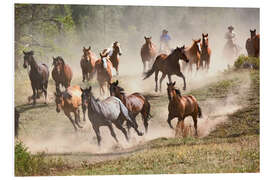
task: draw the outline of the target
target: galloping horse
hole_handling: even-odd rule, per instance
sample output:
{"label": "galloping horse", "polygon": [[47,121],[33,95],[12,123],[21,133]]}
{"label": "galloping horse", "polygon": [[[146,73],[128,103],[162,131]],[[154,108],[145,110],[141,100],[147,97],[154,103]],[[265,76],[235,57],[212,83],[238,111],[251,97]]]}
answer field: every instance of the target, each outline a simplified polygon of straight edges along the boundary
{"label": "galloping horse", "polygon": [[155,90],[157,93],[158,89],[158,83],[157,85],[158,78],[158,74],[160,70],[162,72],[162,76],[160,79],[159,84],[160,82],[160,86],[159,90],[161,91],[161,85],[164,78],[168,75],[169,82],[171,82],[171,77],[172,75],[176,75],[182,78],[183,78],[184,84],[183,90],[184,89],[185,91],[186,87],[186,83],[185,78],[182,72],[181,73],[181,68],[179,63],[179,59],[181,59],[185,61],[185,62],[189,62],[188,58],[187,57],[184,52],[185,46],[181,47],[177,47],[168,55],[164,54],[160,54],[156,59],[152,67],[149,71],[145,73],[145,75],[144,79],[148,78],[149,77],[155,72],[155,79],[156,85]]}
{"label": "galloping horse", "polygon": [[147,72],[145,71],[149,69],[147,66],[151,67],[152,64],[157,54],[157,50],[156,45],[150,40],[153,38],[149,37],[144,37],[145,39],[145,44],[142,46],[141,51],[141,57],[143,64],[144,68],[143,66],[143,72]]}
{"label": "galloping horse", "polygon": [[110,60],[109,61],[108,52],[107,54],[105,49],[100,55],[101,58],[96,61],[95,66],[95,70],[97,73],[97,79],[99,83],[100,89],[100,94],[103,94],[104,96],[105,91],[104,87],[106,84],[107,82],[107,86],[109,89],[109,83],[111,82],[112,76],[112,64]]}
{"label": "galloping horse", "polygon": [[80,64],[81,66],[83,79],[82,81],[84,82],[86,78],[87,80],[88,81],[93,78],[94,73],[95,63],[97,59],[97,58],[93,52],[92,53],[91,48],[89,45],[89,48],[87,48],[83,47],[83,56],[81,58]]}
{"label": "galloping horse", "polygon": [[47,102],[47,90],[49,74],[49,70],[47,65],[43,63],[41,64],[37,64],[33,56],[34,55],[34,51],[26,52],[23,51],[24,55],[24,62],[23,67],[26,68],[27,68],[29,64],[31,68],[29,73],[29,77],[30,79],[33,92],[33,94],[31,98],[33,99],[33,105],[37,104],[36,103],[36,99],[38,94],[38,90],[42,90],[43,93],[44,91],[45,99],[45,105]]}
{"label": "galloping horse", "polygon": [[[82,103],[81,98],[82,90],[81,92],[80,86],[75,85],[70,87],[68,87],[65,91],[61,92],[58,88],[56,91],[55,95],[56,111],[57,112],[59,113],[61,108],[63,110],[65,115],[68,117],[72,124],[75,130],[76,131],[77,131],[77,127],[82,128],[79,123],[80,119],[80,112],[79,107],[81,104]],[[75,121],[72,119],[71,114],[72,113],[74,113],[75,119]]]}
{"label": "galloping horse", "polygon": [[178,122],[176,128],[176,137],[179,133],[179,125],[181,128],[181,130],[183,134],[184,128],[184,119],[188,116],[192,116],[194,123],[195,132],[195,136],[198,136],[197,129],[197,118],[203,117],[202,116],[202,112],[195,97],[191,95],[183,96],[181,94],[179,90],[174,87],[175,86],[175,82],[173,83],[167,83],[167,90],[169,102],[168,108],[169,112],[167,121],[170,127],[170,128],[174,129],[173,128],[170,121],[176,117],[178,118]]}
{"label": "galloping horse", "polygon": [[[136,116],[140,113],[144,122],[145,132],[147,132],[148,128],[148,122],[151,117],[150,112],[150,107],[151,107],[149,102],[144,96],[137,92],[133,93],[134,94],[127,95],[124,93],[124,89],[122,87],[118,86],[118,79],[117,81],[110,84],[110,95],[119,98],[122,102],[127,108],[129,110],[129,114],[136,120]],[[130,129],[130,125],[128,123],[128,130]]]}
{"label": "galloping horse", "polygon": [[[193,64],[196,64],[196,69],[199,70],[200,64],[201,53],[200,44],[201,39],[197,39],[199,40],[193,40],[193,44],[189,47],[188,46],[185,50],[185,53],[187,57],[189,60],[189,71],[192,72],[192,68]],[[183,62],[183,68],[185,69],[187,65],[187,63]]]}
{"label": "galloping horse", "polygon": [[97,100],[93,95],[91,90],[91,86],[87,89],[81,89],[82,93],[81,97],[82,99],[87,101],[88,103],[88,117],[96,134],[98,143],[99,146],[100,144],[101,138],[100,133],[100,129],[99,131],[100,126],[108,126],[109,129],[112,135],[116,142],[118,142],[118,140],[114,131],[113,128],[112,124],[113,124],[119,129],[123,132],[127,141],[129,140],[126,129],[122,126],[124,122],[125,121],[126,121],[132,126],[139,136],[143,136],[143,133],[139,132],[137,128],[138,128],[138,126],[135,120],[129,115],[128,110],[122,102],[118,98],[111,96],[106,99],[102,101]]}
{"label": "galloping horse", "polygon": [[250,30],[251,37],[247,39],[246,44],[246,48],[248,55],[248,56],[255,57],[259,57],[260,51],[260,34],[256,34],[256,29],[252,30]]}
{"label": "galloping horse", "polygon": [[115,41],[113,44],[112,49],[111,56],[110,54],[110,59],[114,68],[116,69],[117,75],[119,75],[119,69],[118,69],[120,58],[118,57],[122,55],[122,54],[119,42]]}
{"label": "galloping horse", "polygon": [[58,89],[60,88],[60,84],[66,88],[68,88],[69,87],[73,76],[72,71],[69,65],[65,63],[62,57],[59,56],[55,58],[53,56],[53,63],[54,67],[52,71],[52,77],[55,82],[56,86],[56,89]]}
{"label": "galloping horse", "polygon": [[[211,53],[211,49],[209,48],[208,37],[208,33],[206,34],[202,33],[202,42],[200,46],[201,46],[201,51],[200,66],[203,70],[205,67],[208,71],[209,70],[210,62]],[[203,63],[204,62],[206,63]]]}

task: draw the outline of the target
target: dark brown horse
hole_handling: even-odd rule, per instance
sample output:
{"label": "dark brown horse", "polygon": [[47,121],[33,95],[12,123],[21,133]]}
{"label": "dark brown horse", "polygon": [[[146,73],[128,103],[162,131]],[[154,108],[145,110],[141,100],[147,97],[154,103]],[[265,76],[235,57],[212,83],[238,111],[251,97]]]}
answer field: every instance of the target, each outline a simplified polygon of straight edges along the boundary
{"label": "dark brown horse", "polygon": [[144,68],[143,66],[143,72],[146,72],[152,64],[157,54],[157,50],[156,45],[150,40],[153,38],[149,37],[144,37],[145,39],[145,44],[142,46],[141,51],[141,57],[143,64]]}
{"label": "dark brown horse", "polygon": [[[75,130],[76,131],[77,131],[77,127],[82,128],[79,123],[80,121],[80,112],[79,107],[82,103],[81,96],[82,92],[80,88],[81,87],[76,85],[69,87],[64,91],[61,92],[58,88],[55,94],[56,112],[58,112],[59,113],[61,109],[63,110],[65,115],[68,117],[72,124]],[[74,113],[75,121],[72,118],[71,113]]]}
{"label": "dark brown horse", "polygon": [[112,52],[110,56],[110,59],[114,68],[116,69],[117,75],[119,75],[119,70],[118,68],[120,60],[119,56],[123,55],[122,54],[119,42],[115,41],[113,44],[112,48]]}
{"label": "dark brown horse", "polygon": [[169,112],[167,121],[170,127],[173,129],[172,125],[171,124],[171,120],[177,117],[178,118],[178,122],[176,128],[176,136],[178,135],[179,131],[179,125],[181,128],[181,130],[183,134],[184,128],[184,119],[188,116],[192,116],[194,123],[195,132],[195,136],[198,136],[197,129],[197,118],[203,117],[202,116],[202,112],[195,97],[191,95],[183,96],[181,94],[179,90],[175,88],[175,82],[173,83],[167,83],[167,90],[169,102],[168,108]]}
{"label": "dark brown horse", "polygon": [[68,88],[70,85],[72,78],[73,74],[71,69],[69,65],[65,63],[65,62],[62,57],[59,56],[55,58],[53,56],[53,63],[54,67],[52,71],[52,77],[55,82],[56,88],[56,89],[60,89],[60,85],[65,86],[63,87]]}
{"label": "dark brown horse", "polygon": [[256,29],[252,30],[250,30],[251,37],[247,39],[246,44],[246,48],[248,55],[248,56],[253,57],[259,57],[260,51],[260,34],[256,34]]}
{"label": "dark brown horse", "polygon": [[115,97],[111,96],[101,101],[95,98],[92,93],[92,89],[91,86],[87,89],[81,89],[82,93],[81,97],[83,101],[87,100],[88,104],[87,106],[88,108],[88,117],[96,134],[98,143],[99,146],[101,141],[100,128],[102,126],[107,126],[116,142],[118,142],[118,140],[114,131],[112,124],[114,124],[118,129],[122,131],[125,136],[126,140],[129,140],[126,129],[122,126],[125,121],[127,122],[132,126],[139,136],[140,136],[144,135],[138,130],[138,126],[134,118],[129,115],[128,110],[125,106],[121,101],[121,100]]}
{"label": "dark brown horse", "polygon": [[210,65],[211,49],[209,48],[208,37],[208,33],[206,34],[202,33],[202,43],[200,44],[201,48],[200,66],[203,69],[207,69],[208,72]]}
{"label": "dark brown horse", "polygon": [[31,86],[33,91],[32,100],[33,98],[33,104],[36,104],[36,100],[38,93],[38,92],[40,89],[43,93],[44,91],[45,101],[45,105],[47,102],[47,90],[49,74],[49,69],[47,65],[43,63],[41,64],[37,64],[33,56],[34,55],[34,51],[26,52],[23,51],[24,55],[24,62],[23,67],[26,68],[29,66],[31,67],[29,74],[29,77],[31,82]]}
{"label": "dark brown horse", "polygon": [[160,70],[162,72],[162,76],[160,79],[159,84],[160,82],[160,86],[159,90],[161,91],[161,85],[164,78],[168,75],[169,82],[171,82],[171,77],[172,75],[176,75],[182,78],[183,78],[184,84],[183,90],[184,89],[185,91],[186,87],[186,83],[185,78],[182,72],[181,73],[181,68],[179,63],[179,59],[181,59],[185,61],[185,62],[189,62],[189,61],[184,51],[185,50],[185,46],[181,47],[178,47],[171,52],[172,53],[168,55],[164,54],[160,54],[159,57],[158,55],[152,67],[149,71],[145,73],[145,75],[144,79],[148,78],[149,77],[155,72],[155,79],[156,85],[155,90],[157,93],[158,89],[158,83],[157,85],[158,78],[158,74]]}
{"label": "dark brown horse", "polygon": [[96,55],[91,51],[91,47],[89,45],[89,48],[87,48],[83,47],[83,56],[81,58],[80,65],[81,65],[83,80],[82,79],[83,83],[87,78],[87,82],[88,81],[93,78],[94,74],[95,63],[97,59]]}
{"label": "dark brown horse", "polygon": [[186,69],[187,64],[189,67],[189,71],[192,72],[192,67],[194,63],[196,65],[196,69],[199,70],[200,64],[201,53],[200,44],[201,39],[197,39],[199,40],[193,40],[193,42],[191,46],[186,48],[185,51],[185,53],[187,57],[189,60],[189,64],[188,64],[185,62],[183,62],[183,68]]}
{"label": "dark brown horse", "polygon": [[108,52],[107,54],[105,49],[100,55],[101,58],[96,61],[95,66],[95,70],[97,73],[97,80],[99,84],[100,88],[100,94],[103,95],[105,94],[105,88],[107,82],[107,86],[109,89],[109,83],[111,83],[112,75],[112,64],[110,60],[109,61]]}
{"label": "dark brown horse", "polygon": [[[110,95],[119,98],[127,108],[129,110],[129,114],[136,120],[136,116],[140,113],[144,122],[145,132],[147,132],[148,128],[148,122],[151,116],[150,113],[150,109],[151,107],[149,102],[144,96],[137,92],[134,93],[129,95],[126,95],[123,88],[118,86],[118,79],[117,81],[110,84]],[[128,123],[128,131],[131,127]]]}

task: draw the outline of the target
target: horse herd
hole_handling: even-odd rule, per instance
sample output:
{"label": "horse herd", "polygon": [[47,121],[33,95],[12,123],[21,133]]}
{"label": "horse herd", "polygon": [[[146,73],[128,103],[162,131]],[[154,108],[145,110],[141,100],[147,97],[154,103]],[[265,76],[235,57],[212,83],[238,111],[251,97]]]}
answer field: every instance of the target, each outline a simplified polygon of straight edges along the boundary
{"label": "horse herd", "polygon": [[[127,132],[132,128],[136,131],[137,135],[141,136],[144,134],[138,130],[138,125],[136,121],[136,115],[141,114],[146,133],[148,130],[148,120],[152,117],[150,113],[151,106],[147,98],[140,93],[136,92],[126,96],[124,89],[119,86],[118,80],[112,83],[112,68],[114,68],[119,76],[119,57],[122,54],[119,42],[115,41],[112,46],[112,49],[104,49],[100,54],[100,59],[92,52],[90,46],[87,48],[83,47],[83,54],[80,61],[82,73],[82,82],[91,80],[96,73],[100,89],[100,94],[104,95],[106,85],[110,92],[110,96],[104,100],[100,100],[94,97],[91,86],[85,89],[77,85],[71,86],[72,75],[73,76],[71,67],[66,63],[62,57],[53,57],[53,64],[52,76],[55,83],[56,92],[54,93],[57,113],[62,109],[64,113],[70,120],[75,130],[82,127],[80,124],[80,106],[83,112],[83,121],[87,120],[85,115],[88,110],[88,117],[97,136],[98,145],[100,145],[101,139],[100,130],[100,126],[107,126],[116,142],[118,141],[112,125],[113,124],[122,131],[128,141],[129,136]],[[178,122],[176,126],[177,133],[184,130],[184,121],[185,117],[190,116],[193,118],[195,131],[195,135],[198,136],[197,129],[197,118],[202,117],[202,111],[195,97],[190,95],[182,96],[180,90],[175,88],[175,83],[171,79],[172,74],[181,77],[184,82],[184,91],[186,87],[185,77],[181,70],[179,62],[180,59],[184,61],[182,65],[191,72],[194,63],[196,66],[196,70],[203,69],[209,70],[210,64],[211,50],[208,43],[208,34],[202,34],[202,44],[201,39],[193,40],[191,47],[177,47],[170,52],[158,54],[156,50],[156,45],[151,41],[151,37],[145,37],[145,42],[141,49],[141,56],[143,64],[143,71],[144,79],[149,78],[155,71],[155,82],[156,84],[155,91],[158,92],[158,76],[159,70],[162,74],[159,83],[159,91],[161,91],[162,83],[163,79],[168,75],[167,91],[169,102],[168,108],[169,112],[167,122],[172,129],[171,120],[178,117]],[[34,60],[34,51],[24,52],[24,61],[23,68],[30,66],[29,76],[33,93],[31,97],[34,105],[39,95],[39,90],[44,91],[45,103],[47,103],[47,91],[49,75],[49,69],[47,65],[43,63],[39,64]],[[247,41],[248,47],[252,48],[254,40],[254,31]],[[60,85],[66,88],[63,92],[60,89]],[[123,127],[126,121],[127,130]],[[258,52],[253,50],[252,53],[257,54]],[[72,117],[72,112],[74,115],[74,120]]]}

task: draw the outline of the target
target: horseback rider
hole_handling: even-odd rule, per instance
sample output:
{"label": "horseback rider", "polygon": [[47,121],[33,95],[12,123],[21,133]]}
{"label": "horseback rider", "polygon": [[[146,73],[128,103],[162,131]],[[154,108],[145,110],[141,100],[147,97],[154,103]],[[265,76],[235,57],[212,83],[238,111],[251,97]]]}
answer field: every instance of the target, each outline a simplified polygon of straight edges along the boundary
{"label": "horseback rider", "polygon": [[233,26],[229,26],[228,28],[228,32],[226,32],[225,37],[226,40],[227,38],[227,43],[229,47],[237,49],[237,47],[235,43],[236,39],[236,33],[232,30],[234,30],[234,27]]}
{"label": "horseback rider", "polygon": [[165,51],[170,50],[169,41],[170,43],[171,38],[168,34],[168,32],[165,28],[162,32],[162,35],[160,37],[160,51]]}

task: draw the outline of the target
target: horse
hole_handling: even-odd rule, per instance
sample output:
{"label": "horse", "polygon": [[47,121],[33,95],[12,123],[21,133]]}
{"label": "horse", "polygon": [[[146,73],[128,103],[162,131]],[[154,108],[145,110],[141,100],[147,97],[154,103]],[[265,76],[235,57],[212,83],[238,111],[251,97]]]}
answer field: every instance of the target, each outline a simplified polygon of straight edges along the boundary
{"label": "horse", "polygon": [[149,64],[152,65],[152,63],[154,60],[157,54],[157,49],[155,44],[151,41],[152,37],[145,37],[147,36],[144,37],[145,41],[145,45],[144,43],[141,49],[141,57],[143,64],[143,72],[147,72],[145,71],[149,69],[147,66],[151,67],[149,65]]}
{"label": "horse", "polygon": [[34,52],[33,51],[27,52],[23,51],[24,55],[24,62],[23,67],[26,68],[30,65],[29,77],[31,82],[31,86],[32,88],[33,94],[31,98],[33,99],[33,105],[37,104],[36,103],[37,94],[38,95],[39,95],[38,90],[41,90],[44,94],[45,100],[45,104],[47,104],[47,91],[49,75],[49,69],[47,65],[43,63],[39,64],[37,64],[33,56],[34,54]]}
{"label": "horse", "polygon": [[83,80],[81,81],[84,82],[87,78],[87,82],[88,81],[93,78],[94,74],[95,63],[97,59],[96,55],[91,51],[91,47],[89,45],[89,48],[87,48],[83,47],[83,55],[82,55],[80,63],[82,71]]}
{"label": "horse", "polygon": [[182,96],[180,90],[176,89],[175,86],[175,82],[173,83],[167,83],[167,90],[169,102],[168,108],[169,112],[167,121],[169,125],[169,127],[173,129],[173,128],[171,124],[171,120],[177,117],[178,118],[178,122],[176,128],[176,136],[178,135],[180,126],[181,128],[182,134],[184,130],[184,119],[188,116],[192,116],[194,124],[195,132],[195,136],[198,136],[197,129],[197,117],[201,118],[202,116],[202,112],[200,107],[195,97],[191,95]]}
{"label": "horse", "polygon": [[193,41],[192,45],[190,47],[186,47],[185,49],[185,53],[186,55],[189,60],[189,64],[183,62],[183,69],[186,69],[187,65],[189,66],[189,72],[192,72],[192,67],[194,63],[196,66],[196,70],[198,71],[200,66],[201,52],[201,48],[200,43],[201,39],[194,40],[193,38],[192,42]]}
{"label": "horse", "polygon": [[61,88],[60,87],[60,84],[66,88],[68,88],[70,85],[72,78],[73,74],[71,69],[69,65],[65,63],[62,57],[59,56],[55,58],[53,57],[52,56],[53,60],[53,65],[54,67],[52,71],[52,77],[55,82],[56,88],[57,89]]}
{"label": "horse", "polygon": [[82,99],[87,101],[88,103],[88,117],[96,134],[97,138],[98,145],[100,146],[101,139],[100,130],[99,131],[100,126],[106,126],[108,127],[110,131],[112,136],[118,144],[118,140],[114,131],[113,128],[112,124],[114,124],[117,128],[121,130],[123,134],[124,134],[127,141],[129,140],[126,129],[122,126],[125,120],[126,121],[134,128],[134,129],[137,133],[139,137],[143,135],[143,133],[139,132],[137,123],[136,122],[133,117],[129,116],[128,110],[125,106],[121,101],[121,100],[113,96],[111,96],[101,101],[95,98],[93,95],[91,90],[92,90],[91,86],[87,89],[81,89],[82,93],[81,97]]}
{"label": "horse", "polygon": [[97,72],[97,80],[99,84],[100,88],[100,94],[105,94],[105,90],[104,87],[106,84],[107,82],[107,86],[109,89],[109,83],[111,82],[112,76],[112,64],[110,60],[109,61],[108,52],[107,54],[105,49],[100,55],[101,58],[96,61],[95,64],[95,72]]}
{"label": "horse", "polygon": [[19,124],[20,113],[19,112],[15,107],[14,109],[14,118],[15,122],[14,123],[15,133],[15,137],[17,137],[18,136]]}
{"label": "horse", "polygon": [[[201,50],[200,65],[200,66],[203,70],[204,68],[208,70],[207,71],[209,70],[210,62],[211,53],[211,49],[209,48],[208,37],[208,33],[206,34],[202,33],[202,43],[200,44]],[[204,62],[206,63],[203,63]]]}
{"label": "horse", "polygon": [[[122,87],[118,86],[118,79],[116,82],[110,83],[110,95],[119,98],[122,102],[127,108],[132,117],[136,120],[136,116],[140,113],[142,117],[144,124],[146,134],[148,130],[148,122],[151,117],[150,113],[150,109],[151,107],[149,102],[144,96],[137,92],[127,95],[124,93],[124,89]],[[128,123],[128,130],[130,129],[130,125]]]}
{"label": "horse", "polygon": [[155,71],[155,81],[156,85],[155,90],[157,93],[158,89],[158,83],[157,85],[158,78],[158,74],[160,70],[162,72],[162,76],[159,81],[160,85],[160,87],[159,89],[161,93],[161,85],[164,78],[168,75],[169,82],[171,82],[171,77],[172,75],[176,75],[182,78],[184,82],[184,88],[183,86],[184,91],[186,88],[186,84],[185,77],[181,71],[181,68],[179,63],[179,59],[181,59],[188,63],[189,61],[186,55],[185,54],[185,46],[181,46],[183,47],[176,47],[169,55],[165,54],[161,54],[158,56],[157,57],[151,69],[145,73],[145,75],[144,79],[146,79],[152,75]]}
{"label": "horse", "polygon": [[[59,113],[61,109],[63,110],[64,114],[68,117],[72,124],[75,130],[76,133],[77,129],[77,128],[81,128],[83,127],[79,124],[80,120],[80,112],[79,108],[82,103],[81,96],[82,92],[80,88],[80,86],[76,85],[68,87],[65,91],[60,91],[58,88],[55,93],[56,112]],[[74,113],[75,121],[72,118],[71,113]]]}
{"label": "horse", "polygon": [[122,54],[119,42],[115,41],[113,44],[112,48],[112,52],[110,56],[110,61],[111,59],[112,64],[115,69],[117,73],[118,76],[119,74],[119,69],[118,69],[120,58],[118,57],[122,55]]}
{"label": "horse", "polygon": [[246,44],[246,49],[249,57],[259,57],[260,45],[260,34],[256,34],[256,29],[252,30],[250,30],[251,37],[247,39]]}

